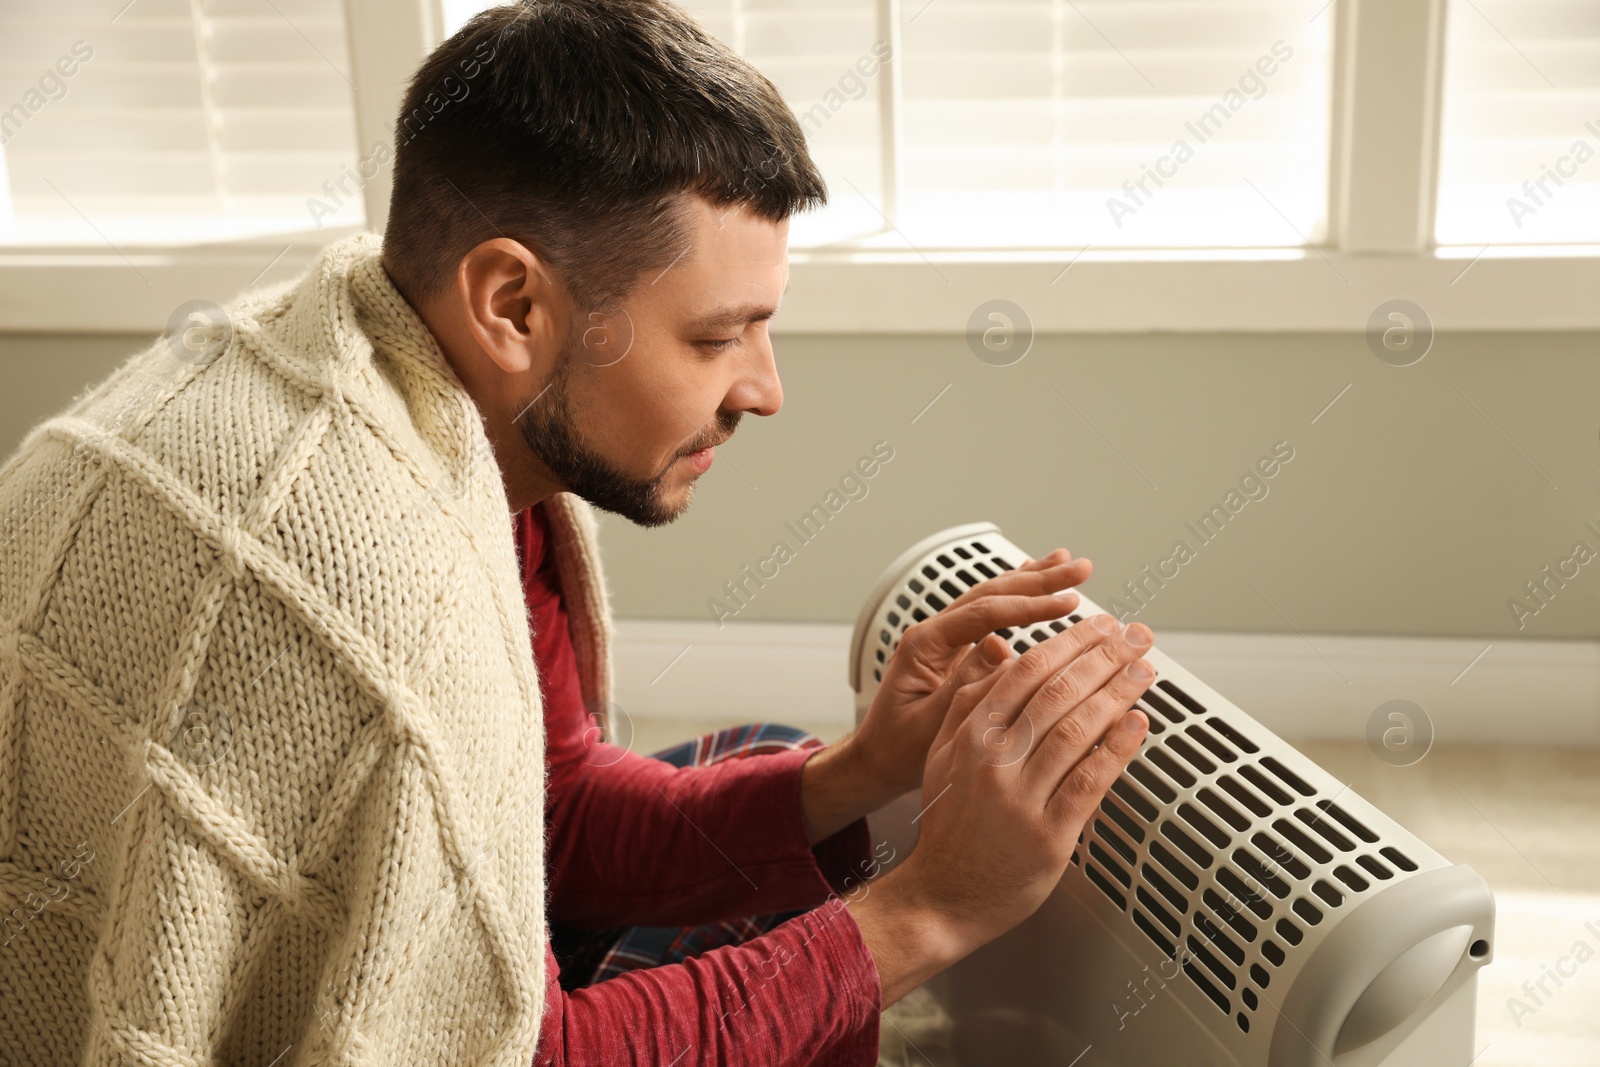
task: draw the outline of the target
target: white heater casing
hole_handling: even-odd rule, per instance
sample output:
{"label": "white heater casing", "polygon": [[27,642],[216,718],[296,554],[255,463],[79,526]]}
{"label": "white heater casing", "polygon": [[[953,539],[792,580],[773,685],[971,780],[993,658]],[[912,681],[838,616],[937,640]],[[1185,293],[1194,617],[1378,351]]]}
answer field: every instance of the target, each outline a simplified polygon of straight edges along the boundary
{"label": "white heater casing", "polygon": [[[1038,913],[1013,931],[973,954],[927,986],[951,1021],[959,1067],[1223,1067],[1467,1067],[1472,1064],[1477,970],[1492,960],[1494,899],[1481,875],[1447,860],[1157,649],[1146,656],[1158,675],[1138,705],[1152,724],[1139,753],[1089,820],[1062,882]],[[1030,558],[989,522],[949,528],[910,547],[883,573],[856,623],[848,668],[860,720],[868,708],[905,628],[940,611],[969,588]],[[921,797],[908,794],[870,820],[874,838],[889,841],[902,858],[913,848]],[[1022,630],[998,630],[1020,653],[1102,609],[1083,597],[1074,613]]]}

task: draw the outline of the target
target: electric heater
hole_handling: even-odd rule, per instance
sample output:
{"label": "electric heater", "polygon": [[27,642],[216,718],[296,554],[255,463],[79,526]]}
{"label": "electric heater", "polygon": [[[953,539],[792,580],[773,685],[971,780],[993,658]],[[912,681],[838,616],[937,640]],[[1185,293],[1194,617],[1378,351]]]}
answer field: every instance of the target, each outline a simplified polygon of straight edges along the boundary
{"label": "electric heater", "polygon": [[[1157,649],[1146,656],[1158,675],[1139,703],[1151,726],[1139,753],[1088,821],[1063,880],[1036,915],[925,986],[944,1014],[949,1062],[957,1067],[1190,1067],[1467,1067],[1472,1062],[1477,971],[1492,958],[1494,901],[1486,881],[1469,867],[1452,864]],[[906,627],[945,608],[964,591],[1028,558],[990,522],[948,528],[910,547],[884,572],[855,625],[849,668],[860,720]],[[902,857],[913,847],[920,797],[907,795],[871,820],[875,839],[887,839]],[[1022,630],[998,630],[1019,653],[1101,610],[1084,597],[1075,613]]]}

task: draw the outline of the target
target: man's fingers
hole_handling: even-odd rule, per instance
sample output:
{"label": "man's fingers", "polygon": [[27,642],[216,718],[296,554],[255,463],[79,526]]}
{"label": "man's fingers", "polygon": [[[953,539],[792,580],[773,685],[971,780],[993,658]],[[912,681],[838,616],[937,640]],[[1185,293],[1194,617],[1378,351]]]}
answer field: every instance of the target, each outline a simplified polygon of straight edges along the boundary
{"label": "man's fingers", "polygon": [[1076,591],[1061,593],[1057,591],[1082,580],[1058,568],[1051,568],[1063,576],[1054,578],[1049,571],[1017,576],[1023,581],[1011,585],[1010,589],[997,585],[982,593],[983,586],[974,587],[937,614],[908,628],[907,636],[917,629],[916,648],[929,661],[977,641],[984,635],[1003,628],[1021,627],[1062,617],[1072,613],[1082,602]]}
{"label": "man's fingers", "polygon": [[957,689],[952,698],[939,732],[930,748],[930,753],[939,750],[953,738],[968,721],[974,710],[1015,663],[1015,657],[1002,662],[987,673]]}
{"label": "man's fingers", "polygon": [[1042,569],[1068,562],[1072,559],[1070,552],[1065,547],[1058,547],[1045,556],[1036,559],[1030,558],[1019,565],[1017,569]]}
{"label": "man's fingers", "polygon": [[954,688],[959,688],[988,675],[997,666],[1008,657],[1009,648],[998,635],[990,633],[968,648],[947,679],[947,684]]}
{"label": "man's fingers", "polygon": [[1106,732],[1096,749],[1065,774],[1045,804],[1046,818],[1072,836],[1065,841],[1069,846],[1081,829],[1089,814],[1105,795],[1122,771],[1137,753],[1148,728],[1148,719],[1136,709],[1127,712]]}
{"label": "man's fingers", "polygon": [[[1052,695],[1048,686],[1042,689],[1026,710],[1038,732],[1038,739],[1023,768],[1023,786],[1044,799],[1075,765],[1088,756],[1105,732],[1128,711],[1149,686],[1155,675],[1154,669],[1140,658],[1123,666],[1114,663],[1105,667],[1105,678],[1096,671],[1093,689],[1085,693],[1062,712],[1053,714],[1047,703]],[[1108,641],[1092,650],[1078,661],[1099,657],[1103,649],[1113,643]]]}
{"label": "man's fingers", "polygon": [[948,671],[962,649],[994,631],[1056,619],[1071,613],[1082,601],[1076,592],[1062,592],[1089,579],[1093,565],[1086,559],[1072,560],[1064,547],[969,588],[933,616],[910,625],[902,636],[901,645],[928,669],[941,674]]}
{"label": "man's fingers", "polygon": [[1064,667],[1072,663],[1088,650],[1116,634],[1119,628],[1111,616],[1102,614],[1090,618],[1032,647],[1012,661],[1015,665],[1008,673],[1003,683],[993,690],[988,702],[992,705],[993,720],[1003,726],[1014,723],[1024,707],[1028,705],[1042,685]]}
{"label": "man's fingers", "polygon": [[[1154,677],[1154,669],[1144,665],[1150,672],[1139,685],[1122,671],[1152,649],[1153,634],[1143,623],[1134,624],[1085,649],[1082,653],[1044,680],[1028,700],[1027,711],[1041,739],[1060,725],[1087,749],[1089,741],[1104,729],[1104,725],[1078,724],[1068,721],[1081,714],[1082,707],[1108,687],[1115,696],[1137,684],[1128,704],[1147,688]],[[1090,738],[1082,736],[1087,728]]]}

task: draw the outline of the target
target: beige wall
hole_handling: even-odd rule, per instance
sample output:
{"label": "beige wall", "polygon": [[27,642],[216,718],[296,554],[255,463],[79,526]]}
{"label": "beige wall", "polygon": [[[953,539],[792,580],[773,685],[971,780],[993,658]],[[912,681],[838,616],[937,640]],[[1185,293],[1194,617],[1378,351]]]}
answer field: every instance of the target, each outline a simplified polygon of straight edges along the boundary
{"label": "beige wall", "polygon": [[[1359,335],[1180,335],[1040,337],[1023,361],[1002,369],[975,360],[961,336],[780,337],[785,408],[771,420],[748,417],[707,476],[688,515],[670,527],[647,531],[603,515],[602,538],[617,614],[627,617],[710,619],[708,601],[784,539],[795,554],[735,618],[850,622],[880,569],[907,544],[946,525],[990,519],[1035,555],[1061,544],[1096,561],[1086,593],[1105,603],[1185,538],[1195,553],[1138,616],[1154,628],[1600,638],[1600,559],[1585,567],[1519,630],[1507,601],[1583,541],[1600,551],[1600,536],[1583,524],[1600,518],[1600,337],[1591,334],[1442,335],[1421,363],[1402,369],[1379,362]],[[0,335],[0,451],[8,453],[27,429],[144,342],[140,337]],[[1280,440],[1295,453],[1208,545],[1184,526],[1210,509]],[[808,544],[785,528],[824,496],[881,439],[895,454]],[[913,424],[918,413],[949,383],[950,389]]]}

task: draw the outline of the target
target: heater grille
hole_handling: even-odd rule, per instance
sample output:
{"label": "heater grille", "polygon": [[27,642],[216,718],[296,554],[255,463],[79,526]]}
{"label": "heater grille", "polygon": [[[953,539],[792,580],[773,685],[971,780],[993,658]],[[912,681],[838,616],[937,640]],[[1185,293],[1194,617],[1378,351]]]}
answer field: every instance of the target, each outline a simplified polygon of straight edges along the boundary
{"label": "heater grille", "polygon": [[[1212,694],[1157,649],[1148,657],[1158,676],[1138,702],[1151,724],[1138,756],[1114,785],[1079,839],[1066,880],[1076,872],[1169,961],[1177,961],[1199,999],[1230,1021],[1244,1042],[1266,1041],[1278,1002],[1319,935],[1368,895],[1424,869],[1448,866],[1444,860],[1234,706]],[[852,681],[865,705],[907,627],[942,610],[968,589],[1021,563],[1026,554],[986,525],[960,529],[986,532],[923,544],[911,563],[887,574],[872,602],[878,606],[852,657]],[[1077,612],[1025,629],[996,630],[1020,653],[1102,611],[1083,597]],[[870,665],[873,683],[860,674]]]}

